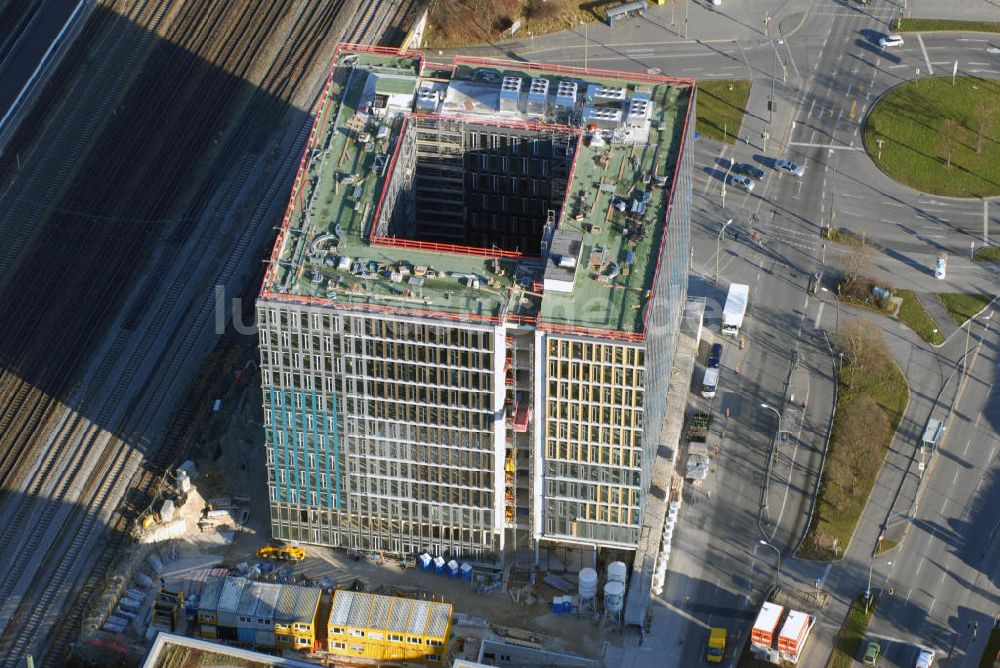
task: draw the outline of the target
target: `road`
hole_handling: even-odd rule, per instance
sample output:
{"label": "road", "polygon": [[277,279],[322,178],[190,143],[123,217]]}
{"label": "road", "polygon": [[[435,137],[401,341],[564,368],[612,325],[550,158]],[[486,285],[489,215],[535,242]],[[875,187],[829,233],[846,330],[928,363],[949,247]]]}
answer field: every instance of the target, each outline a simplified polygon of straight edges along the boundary
{"label": "road", "polygon": [[997,374],[1000,367],[1000,330],[992,320],[977,322],[973,329],[968,381],[954,409],[937,454],[931,459],[921,496],[913,512],[910,529],[903,548],[876,561],[875,586],[894,594],[883,598],[871,627],[871,636],[882,642],[886,658],[899,666],[911,666],[917,644],[930,645],[949,658],[941,666],[975,667],[1000,607],[1000,522],[995,511],[1000,503],[1000,473],[997,456],[1000,451],[1000,393],[997,386]]}
{"label": "road", "polygon": [[[702,6],[693,9],[690,40],[683,40],[676,15],[673,27],[662,9],[614,30],[596,26],[474,50],[480,54],[555,62],[583,62],[607,69],[648,70],[701,78],[750,78],[755,81],[741,133],[749,143],[723,149],[705,142],[698,144],[692,292],[720,302],[729,281],[753,285],[748,331],[751,335],[740,378],[724,373],[717,409],[731,403],[742,411],[728,430],[710,479],[691,496],[677,531],[664,601],[666,624],[654,619],[654,646],[679,648],[666,665],[689,666],[699,660],[708,626],[727,623],[732,637],[745,637],[751,607],[773,580],[775,553],[757,545],[756,514],[773,416],[751,407],[782,399],[791,349],[805,350],[812,390],[821,385],[823,352],[818,337],[858,314],[839,307],[830,293],[805,298],[805,276],[826,266],[829,277],[843,258],[836,246],[825,247],[819,232],[827,223],[861,232],[892,252],[878,255],[870,273],[928,296],[943,290],[927,269],[941,249],[952,254],[946,290],[959,292],[998,283],[992,269],[960,260],[972,240],[993,239],[998,219],[989,204],[926,196],[894,183],[879,172],[860,148],[860,124],[870,104],[884,91],[917,72],[938,74],[958,59],[960,73],[996,77],[998,56],[987,51],[994,42],[979,35],[908,35],[904,47],[884,51],[875,44],[895,9],[895,3],[873,2],[868,8],[840,2],[790,3],[747,3],[724,9],[744,17],[716,16]],[[811,588],[818,581],[832,597],[815,630],[807,665],[822,665],[852,597],[866,586],[876,540],[884,532],[907,540],[873,566],[875,582],[895,582],[894,591],[921,590],[915,555],[924,554],[944,565],[943,555],[922,542],[946,539],[920,531],[903,534],[918,481],[913,448],[929,418],[947,409],[955,394],[961,331],[942,350],[931,350],[899,322],[876,318],[911,386],[912,397],[847,556],[836,565],[812,564],[783,557],[782,583]],[[977,526],[961,495],[948,501],[932,491],[951,484],[955,474],[942,459],[934,464],[920,512],[977,548],[990,534],[990,527]],[[942,625],[928,642],[943,657],[961,642],[971,597],[983,601],[947,578],[927,595],[937,601],[929,617]],[[731,157],[761,165],[768,176],[748,195],[729,187],[723,211],[721,185]],[[872,630],[912,641],[925,631],[920,605],[898,617],[888,604]],[[789,471],[793,449],[780,449],[770,497],[800,494],[809,487],[808,464],[796,466],[797,480],[781,479],[781,466]],[[831,396],[809,395],[803,440],[806,462],[824,426],[819,407]],[[796,180],[769,170],[774,156],[789,157],[806,165],[806,177]],[[989,18],[990,5],[972,0],[957,0],[949,9],[960,18]],[[885,665],[912,665],[913,643],[886,648]],[[714,250],[721,225],[731,217],[744,241],[724,240],[718,258]],[[989,442],[969,438],[969,462],[990,462]],[[751,226],[764,234],[766,252],[744,243]],[[656,655],[636,649],[624,665],[650,665]],[[911,11],[934,15],[934,3],[913,0]],[[776,526],[796,527],[788,502]],[[749,16],[774,15],[766,34]],[[968,475],[996,475],[974,466],[961,468]],[[776,542],[785,548],[793,536],[779,532]],[[776,109],[770,113],[767,103],[773,87]],[[722,279],[719,290],[713,285],[717,266]],[[768,150],[764,150],[763,130],[769,130]]]}

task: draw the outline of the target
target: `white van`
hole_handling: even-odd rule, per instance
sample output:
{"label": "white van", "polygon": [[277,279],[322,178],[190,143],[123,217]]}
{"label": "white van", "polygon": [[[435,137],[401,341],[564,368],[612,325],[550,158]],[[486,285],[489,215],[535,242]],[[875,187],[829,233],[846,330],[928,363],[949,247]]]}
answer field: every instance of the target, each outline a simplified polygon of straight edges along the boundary
{"label": "white van", "polygon": [[704,376],[701,391],[701,395],[705,398],[713,398],[716,394],[719,378],[720,369],[716,367],[707,369]]}

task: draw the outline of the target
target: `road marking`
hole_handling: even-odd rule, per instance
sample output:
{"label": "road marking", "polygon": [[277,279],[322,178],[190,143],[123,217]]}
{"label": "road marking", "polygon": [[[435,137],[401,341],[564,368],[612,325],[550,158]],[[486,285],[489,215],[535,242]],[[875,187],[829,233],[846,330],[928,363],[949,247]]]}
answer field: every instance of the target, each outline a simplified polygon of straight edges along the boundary
{"label": "road marking", "polygon": [[904,603],[908,603],[909,600],[912,594],[912,589],[908,589],[908,591],[904,601]]}
{"label": "road marking", "polygon": [[933,76],[933,68],[928,56],[921,34],[917,32],[917,37],[926,65],[928,69],[928,74]]}
{"label": "road marking", "polygon": [[916,569],[915,568],[914,576],[918,576],[924,564],[924,560],[921,560],[918,565]]}
{"label": "road marking", "polygon": [[988,200],[984,198],[983,203],[983,244],[988,243],[989,233],[988,206]]}
{"label": "road marking", "polygon": [[[826,148],[832,150],[861,150],[861,148],[857,147],[842,145],[825,144],[806,142],[794,142],[789,142],[789,146],[796,146],[816,148]],[[833,111],[831,108],[831,117]]]}
{"label": "road marking", "polygon": [[900,207],[907,208],[907,205],[896,201],[888,200],[882,200],[882,203],[887,205]]}
{"label": "road marking", "polygon": [[978,66],[989,66],[990,64],[991,63],[979,62],[970,62],[969,65]]}

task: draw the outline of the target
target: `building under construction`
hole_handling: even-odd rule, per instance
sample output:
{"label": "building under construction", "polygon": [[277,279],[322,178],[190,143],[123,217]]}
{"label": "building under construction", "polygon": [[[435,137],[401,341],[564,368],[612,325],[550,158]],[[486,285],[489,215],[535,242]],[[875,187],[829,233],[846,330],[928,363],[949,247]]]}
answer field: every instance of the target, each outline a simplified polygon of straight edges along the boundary
{"label": "building under construction", "polygon": [[341,45],[322,100],[257,304],[272,530],[276,538],[350,548],[488,557],[550,541],[629,549],[636,547],[658,442],[677,331],[686,295],[695,94],[693,82],[659,75],[622,73],[464,57],[434,63],[420,53]]}

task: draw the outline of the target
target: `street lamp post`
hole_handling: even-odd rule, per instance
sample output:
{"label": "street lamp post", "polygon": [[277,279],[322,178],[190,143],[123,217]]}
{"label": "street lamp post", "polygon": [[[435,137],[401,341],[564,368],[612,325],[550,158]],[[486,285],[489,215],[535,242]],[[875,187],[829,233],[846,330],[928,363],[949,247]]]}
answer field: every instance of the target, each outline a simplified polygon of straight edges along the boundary
{"label": "street lamp post", "polygon": [[726,173],[725,174],[722,185],[720,194],[721,196],[721,207],[723,211],[725,207],[726,187],[730,177],[731,172],[735,164],[735,160],[732,158],[730,158],[730,163]]}
{"label": "street lamp post", "polygon": [[[824,287],[819,288],[824,292],[831,294],[834,298],[836,302],[837,308],[836,315],[835,332],[839,332],[840,301],[840,300],[836,293],[835,293]],[[825,250],[825,243],[824,245],[824,252]],[[838,293],[839,291],[839,285],[838,287]]]}
{"label": "street lamp post", "polygon": [[759,544],[770,548],[774,550],[776,554],[777,560],[777,564],[775,576],[775,587],[779,586],[778,585],[780,572],[781,560],[781,554],[778,548],[767,541],[763,539],[759,539],[758,542]]}
{"label": "street lamp post", "polygon": [[778,427],[777,432],[775,436],[776,440],[780,440],[781,434],[781,427],[782,417],[780,413],[776,408],[772,407],[766,403],[761,403],[760,405],[762,409],[768,410],[772,412],[776,415],[778,423]]}
{"label": "street lamp post", "polygon": [[[969,318],[967,325],[967,334],[965,342],[965,349],[962,361],[962,384],[965,381],[967,374],[970,339],[972,326],[976,318],[974,316]],[[992,313],[984,315],[981,319],[984,321],[988,321],[992,318]]]}
{"label": "street lamp post", "polygon": [[733,222],[733,219],[728,219],[723,225],[717,238],[716,268],[715,279],[715,283],[718,284],[719,280],[719,259],[721,247],[721,238],[725,232],[726,228]]}

